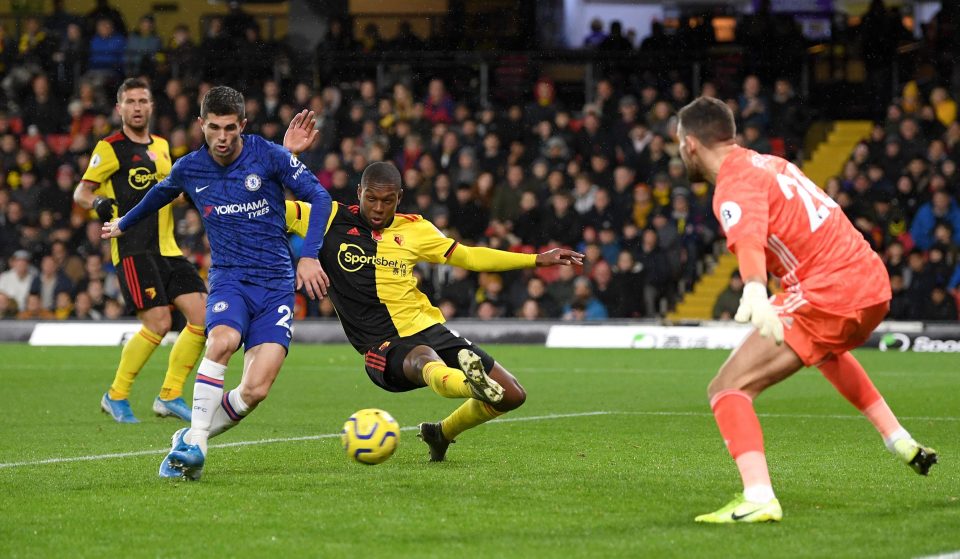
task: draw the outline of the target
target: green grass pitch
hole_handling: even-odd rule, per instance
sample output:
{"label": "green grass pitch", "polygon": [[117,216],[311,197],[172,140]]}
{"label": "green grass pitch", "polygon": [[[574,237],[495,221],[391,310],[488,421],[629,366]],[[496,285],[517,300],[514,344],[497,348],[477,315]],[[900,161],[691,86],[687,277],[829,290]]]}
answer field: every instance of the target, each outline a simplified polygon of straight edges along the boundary
{"label": "green grass pitch", "polygon": [[[489,351],[521,380],[529,394],[526,406],[502,419],[461,435],[444,464],[427,463],[426,448],[410,429],[421,421],[442,419],[457,403],[424,390],[396,396],[376,389],[361,370],[361,357],[345,346],[294,346],[270,398],[238,428],[213,441],[217,444],[255,442],[212,449],[202,482],[186,483],[157,479],[157,468],[179,421],[152,417],[150,406],[160,384],[168,349],[160,348],[135,384],[132,403],[143,424],[118,426],[98,411],[99,398],[112,378],[118,348],[40,348],[0,344],[0,377],[4,387],[0,450],[0,557],[564,557],[912,557],[960,550],[960,479],[956,465],[960,449],[960,371],[957,356],[861,351],[857,354],[907,429],[942,454],[928,479],[918,476],[887,453],[873,428],[814,370],[804,371],[760,397],[756,404],[764,428],[772,478],[786,515],[779,525],[701,526],[692,517],[722,506],[740,488],[736,468],[724,449],[705,397],[705,387],[727,352],[699,350],[552,350],[529,346],[486,346]],[[362,407],[380,407],[392,413],[404,428],[396,456],[373,468],[349,462],[340,448],[338,433],[346,417]],[[228,388],[238,383],[240,359],[236,356],[227,377]],[[107,454],[121,456],[88,460],[78,458]]]}

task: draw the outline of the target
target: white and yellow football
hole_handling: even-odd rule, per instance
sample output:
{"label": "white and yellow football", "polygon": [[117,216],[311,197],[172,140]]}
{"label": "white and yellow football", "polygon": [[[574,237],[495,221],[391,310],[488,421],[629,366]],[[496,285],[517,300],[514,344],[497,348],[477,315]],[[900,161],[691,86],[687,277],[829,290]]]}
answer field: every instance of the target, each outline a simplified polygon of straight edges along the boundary
{"label": "white and yellow football", "polygon": [[399,441],[400,427],[396,420],[387,412],[380,409],[370,408],[357,411],[345,422],[341,435],[341,440],[344,450],[349,458],[359,463],[370,465],[380,464],[392,456],[396,449]]}

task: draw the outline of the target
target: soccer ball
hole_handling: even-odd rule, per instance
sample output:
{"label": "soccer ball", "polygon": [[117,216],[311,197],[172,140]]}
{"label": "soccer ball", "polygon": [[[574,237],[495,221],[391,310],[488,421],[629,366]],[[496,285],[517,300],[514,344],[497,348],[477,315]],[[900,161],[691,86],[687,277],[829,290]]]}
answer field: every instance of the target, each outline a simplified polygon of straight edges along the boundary
{"label": "soccer ball", "polygon": [[353,414],[344,424],[341,436],[341,442],[345,452],[350,459],[363,464],[372,465],[380,464],[392,456],[396,449],[399,439],[400,431],[399,424],[388,412],[378,409],[370,408],[360,410]]}

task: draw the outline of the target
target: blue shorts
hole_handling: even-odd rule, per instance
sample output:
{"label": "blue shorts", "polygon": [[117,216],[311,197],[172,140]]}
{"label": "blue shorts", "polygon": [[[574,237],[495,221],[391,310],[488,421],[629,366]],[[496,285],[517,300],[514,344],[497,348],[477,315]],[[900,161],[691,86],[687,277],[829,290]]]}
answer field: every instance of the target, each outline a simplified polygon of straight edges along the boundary
{"label": "blue shorts", "polygon": [[249,283],[238,281],[221,281],[212,286],[206,305],[206,328],[207,332],[219,325],[226,325],[240,332],[245,351],[264,343],[276,343],[288,348],[291,340],[291,326],[295,296],[293,291],[270,289]]}

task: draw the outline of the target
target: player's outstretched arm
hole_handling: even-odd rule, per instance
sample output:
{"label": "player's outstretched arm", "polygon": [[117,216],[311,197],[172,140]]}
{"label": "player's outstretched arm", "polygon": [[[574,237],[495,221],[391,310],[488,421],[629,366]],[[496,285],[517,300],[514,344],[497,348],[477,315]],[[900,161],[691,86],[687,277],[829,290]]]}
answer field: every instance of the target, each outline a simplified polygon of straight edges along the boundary
{"label": "player's outstretched arm", "polygon": [[294,154],[299,154],[309,149],[315,142],[319,134],[316,125],[317,120],[313,111],[307,111],[306,109],[295,115],[291,121],[284,135],[282,146]]}
{"label": "player's outstretched arm", "polygon": [[481,247],[473,247],[457,244],[452,250],[447,260],[448,264],[479,272],[495,272],[540,266],[544,266],[582,264],[582,254],[566,249],[556,248],[540,254],[533,254],[517,253]]}
{"label": "player's outstretched arm", "polygon": [[537,255],[536,264],[539,267],[560,265],[564,266],[575,265],[583,265],[584,254],[579,253],[568,249],[559,248],[555,248]]}
{"label": "player's outstretched arm", "polygon": [[101,233],[101,237],[105,239],[120,236],[125,231],[143,219],[155,213],[175,199],[182,191],[180,187],[175,185],[171,180],[173,173],[168,177],[149,190],[142,200],[120,219],[115,219],[103,225]]}

